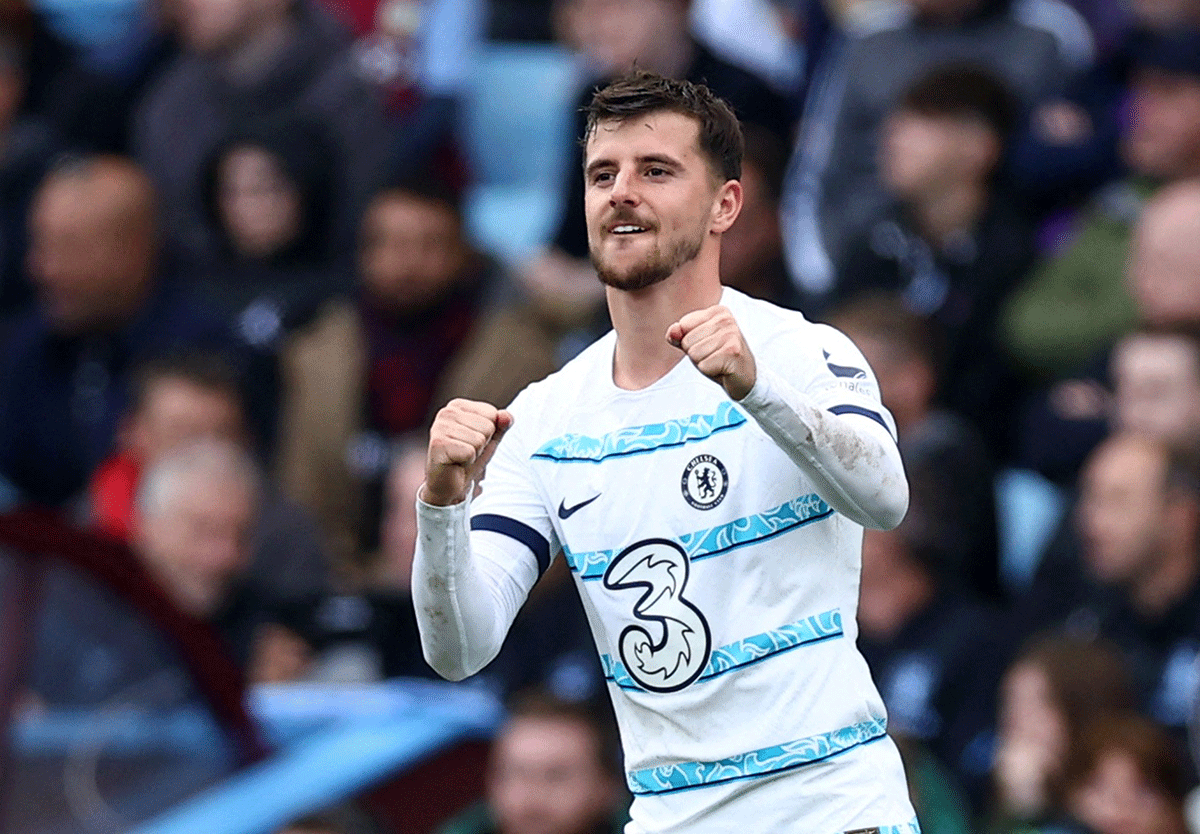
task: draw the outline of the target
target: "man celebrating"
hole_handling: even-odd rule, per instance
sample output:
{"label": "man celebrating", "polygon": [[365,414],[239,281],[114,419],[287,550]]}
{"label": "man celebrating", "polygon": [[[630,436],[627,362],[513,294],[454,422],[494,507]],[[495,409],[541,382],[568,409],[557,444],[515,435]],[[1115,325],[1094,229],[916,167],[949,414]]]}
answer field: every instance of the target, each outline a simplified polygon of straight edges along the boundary
{"label": "man celebrating", "polygon": [[890,417],[879,401],[877,382],[851,341],[833,329],[719,285],[720,239],[741,210],[741,133],[734,113],[704,87],[636,71],[599,91],[589,107],[585,154],[585,207],[592,258],[605,288],[614,329],[555,375],[524,390],[507,410],[461,399],[449,403],[434,420],[418,510],[419,537],[413,591],[426,659],[440,674],[457,680],[477,672],[495,655],[530,588],[560,549],[577,582],[596,639],[620,726],[632,803],[630,833],[719,831],[918,832],[898,755],[887,736],[884,708],[854,642],[862,527],[892,528],[902,520],[909,496]]}

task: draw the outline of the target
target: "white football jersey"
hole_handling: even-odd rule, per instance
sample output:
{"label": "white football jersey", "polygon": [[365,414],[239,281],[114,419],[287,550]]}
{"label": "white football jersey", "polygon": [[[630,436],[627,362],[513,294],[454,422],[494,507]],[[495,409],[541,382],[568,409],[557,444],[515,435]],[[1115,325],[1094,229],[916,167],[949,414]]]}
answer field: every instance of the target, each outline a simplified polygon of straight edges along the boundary
{"label": "white football jersey", "polygon": [[[560,550],[579,588],[608,681],[623,743],[635,831],[738,830],[735,799],[748,792],[779,795],[779,820],[806,832],[831,834],[856,827],[821,828],[866,818],[864,830],[917,832],[898,759],[886,734],[885,709],[855,643],[862,527],[829,507],[808,477],[736,402],[685,358],[652,386],[631,392],[613,384],[614,333],[607,334],[559,372],[527,388],[509,407],[515,421],[488,467],[481,494],[471,503],[472,540],[485,548],[522,543],[513,576],[544,569]],[[893,420],[880,403],[877,384],[858,349],[837,330],[726,288],[721,301],[734,315],[760,367],[769,368],[825,411],[879,421],[895,436]],[[850,761],[863,761],[858,781],[838,773]],[[844,785],[858,785],[840,806],[837,798]]]}

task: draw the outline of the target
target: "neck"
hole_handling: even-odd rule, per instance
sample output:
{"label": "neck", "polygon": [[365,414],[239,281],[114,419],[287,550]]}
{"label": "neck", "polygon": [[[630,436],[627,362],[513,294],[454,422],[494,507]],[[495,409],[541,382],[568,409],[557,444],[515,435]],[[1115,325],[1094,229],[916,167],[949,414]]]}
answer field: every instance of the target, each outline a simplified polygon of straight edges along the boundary
{"label": "neck", "polygon": [[647,387],[663,377],[683,358],[683,353],[666,341],[666,333],[669,327],[687,313],[719,303],[722,290],[714,263],[711,269],[704,269],[699,257],[665,280],[643,290],[629,291],[606,287],[606,295],[611,318],[617,338],[612,379],[619,388],[637,390]]}
{"label": "neck", "polygon": [[254,83],[264,78],[275,64],[277,58],[292,39],[296,25],[291,13],[286,13],[274,18],[261,22],[255,30],[226,54],[223,63],[226,73],[232,80],[245,83]]}
{"label": "neck", "polygon": [[913,203],[912,207],[922,236],[939,248],[945,245],[954,235],[974,227],[982,216],[987,204],[987,193],[982,184],[969,183],[922,199]]}
{"label": "neck", "polygon": [[1171,541],[1166,544],[1168,551],[1151,572],[1136,582],[1131,591],[1132,606],[1141,614],[1149,618],[1158,618],[1185,596],[1197,579],[1197,563],[1189,549],[1191,542],[1185,537],[1183,542]]}

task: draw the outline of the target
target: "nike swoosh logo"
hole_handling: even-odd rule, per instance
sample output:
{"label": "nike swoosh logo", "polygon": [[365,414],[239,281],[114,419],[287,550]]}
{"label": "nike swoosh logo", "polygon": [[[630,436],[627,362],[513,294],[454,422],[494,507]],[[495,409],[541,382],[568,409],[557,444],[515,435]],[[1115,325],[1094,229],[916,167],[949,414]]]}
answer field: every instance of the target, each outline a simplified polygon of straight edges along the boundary
{"label": "nike swoosh logo", "polygon": [[557,512],[560,519],[565,520],[582,508],[593,502],[599,498],[600,494],[594,496],[568,508],[565,504],[565,500],[561,502]]}

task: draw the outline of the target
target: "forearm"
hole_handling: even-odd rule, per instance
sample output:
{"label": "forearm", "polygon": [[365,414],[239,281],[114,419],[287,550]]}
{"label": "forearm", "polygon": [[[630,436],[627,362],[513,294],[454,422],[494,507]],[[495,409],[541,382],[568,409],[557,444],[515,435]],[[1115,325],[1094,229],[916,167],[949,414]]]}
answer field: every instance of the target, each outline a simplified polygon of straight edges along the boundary
{"label": "forearm", "polygon": [[876,529],[892,529],[903,519],[908,503],[908,487],[898,449],[885,427],[862,415],[836,415],[818,408],[784,379],[767,369],[760,368],[753,389],[738,403],[757,421],[760,426],[817,485],[818,494],[836,510],[859,524]]}
{"label": "forearm", "polygon": [[450,680],[460,680],[476,673],[495,657],[527,591],[493,561],[478,557],[472,551],[467,502],[445,507],[433,506],[417,500],[418,532],[412,578],[412,595],[425,659],[438,674]]}

